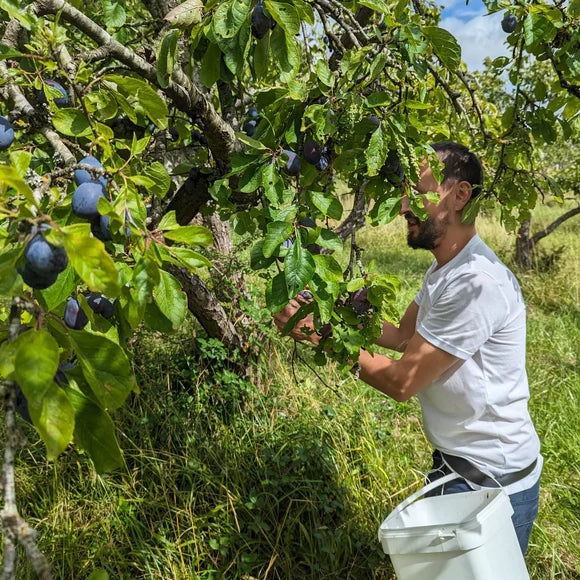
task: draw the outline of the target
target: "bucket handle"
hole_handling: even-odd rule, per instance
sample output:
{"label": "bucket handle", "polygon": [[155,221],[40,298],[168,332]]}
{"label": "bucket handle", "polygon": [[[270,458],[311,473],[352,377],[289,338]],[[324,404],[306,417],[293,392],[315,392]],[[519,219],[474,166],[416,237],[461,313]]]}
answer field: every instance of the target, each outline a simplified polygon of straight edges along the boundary
{"label": "bucket handle", "polygon": [[450,473],[428,484],[402,501],[390,514],[387,519],[390,519],[400,513],[412,503],[430,491],[460,477],[454,473]]}

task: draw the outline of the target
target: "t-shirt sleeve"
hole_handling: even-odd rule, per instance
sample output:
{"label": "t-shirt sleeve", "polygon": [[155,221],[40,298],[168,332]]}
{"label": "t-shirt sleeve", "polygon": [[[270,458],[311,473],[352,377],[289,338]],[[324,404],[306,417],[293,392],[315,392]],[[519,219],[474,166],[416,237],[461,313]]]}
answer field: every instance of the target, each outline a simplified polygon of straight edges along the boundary
{"label": "t-shirt sleeve", "polygon": [[501,327],[508,314],[508,303],[495,280],[486,273],[468,273],[455,279],[447,285],[435,300],[417,328],[417,332],[426,340],[435,346],[463,360],[472,357],[489,338],[496,331]]}

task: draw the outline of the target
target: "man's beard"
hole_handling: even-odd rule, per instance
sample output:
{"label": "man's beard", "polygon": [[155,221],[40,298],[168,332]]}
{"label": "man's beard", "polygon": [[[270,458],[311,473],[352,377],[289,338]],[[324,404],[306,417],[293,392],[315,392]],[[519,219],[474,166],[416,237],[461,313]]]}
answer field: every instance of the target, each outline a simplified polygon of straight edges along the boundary
{"label": "man's beard", "polygon": [[441,239],[445,234],[447,223],[447,219],[440,223],[436,223],[430,216],[423,222],[418,220],[412,213],[404,216],[408,222],[408,226],[416,226],[412,229],[409,227],[407,235],[407,242],[410,247],[414,249],[420,249],[433,250],[438,247]]}

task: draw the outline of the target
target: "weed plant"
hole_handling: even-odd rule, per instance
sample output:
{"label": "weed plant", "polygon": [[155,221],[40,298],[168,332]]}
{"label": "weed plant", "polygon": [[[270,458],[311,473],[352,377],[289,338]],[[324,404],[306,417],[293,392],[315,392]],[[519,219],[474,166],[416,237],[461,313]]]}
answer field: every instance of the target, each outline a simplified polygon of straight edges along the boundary
{"label": "weed plant", "polygon": [[[143,331],[134,345],[134,359],[142,391],[114,415],[127,466],[125,471],[98,477],[86,459],[72,448],[53,464],[45,461],[44,449],[29,426],[21,426],[29,441],[20,451],[17,468],[17,492],[23,517],[39,532],[39,543],[53,564],[54,578],[83,580],[97,567],[106,570],[112,579],[288,580],[299,579],[394,580],[393,571],[377,540],[377,527],[397,504],[422,485],[424,474],[429,470],[431,451],[422,431],[418,402],[396,403],[355,379],[342,379],[331,365],[313,371],[308,365],[309,349],[273,334],[267,314],[254,304],[254,315],[264,320],[263,358],[252,381],[236,372],[236,355],[205,335],[190,321],[172,339]],[[542,241],[544,254],[566,247],[547,269],[518,274],[528,306],[528,367],[531,390],[530,410],[541,437],[544,460],[539,518],[532,533],[527,562],[532,580],[580,579],[580,435],[576,413],[580,392],[577,363],[580,340],[578,308],[578,240],[570,222]],[[414,296],[431,259],[426,252],[414,252],[406,247],[404,224],[397,222],[385,227],[363,230],[358,239],[365,263],[375,259],[378,269],[398,275],[403,283],[398,305],[402,312]],[[510,266],[515,242],[492,215],[480,220],[479,233]],[[34,578],[22,557],[20,579]],[[549,207],[537,219],[549,219]]]}

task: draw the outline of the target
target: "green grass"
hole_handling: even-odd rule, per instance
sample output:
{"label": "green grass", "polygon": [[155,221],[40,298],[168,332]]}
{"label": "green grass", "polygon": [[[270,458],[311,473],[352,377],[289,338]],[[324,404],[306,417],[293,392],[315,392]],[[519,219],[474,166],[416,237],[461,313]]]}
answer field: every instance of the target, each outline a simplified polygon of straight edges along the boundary
{"label": "green grass", "polygon": [[[330,366],[317,370],[319,377],[298,360],[292,365],[293,345],[272,335],[263,345],[263,359],[254,384],[232,373],[227,362],[231,355],[213,341],[203,340],[191,324],[170,340],[145,332],[134,345],[136,368],[143,392],[114,415],[127,462],[127,471],[98,477],[86,460],[71,449],[54,463],[48,463],[32,429],[23,427],[30,443],[19,451],[17,489],[22,515],[39,533],[39,543],[53,564],[54,578],[82,580],[100,566],[113,578],[194,579],[394,579],[392,568],[376,539],[378,526],[397,504],[419,487],[430,464],[430,448],[422,432],[418,402],[395,403],[361,382],[341,379]],[[577,417],[580,394],[577,363],[580,338],[578,307],[578,242],[571,222],[543,241],[541,251],[547,256],[562,246],[566,249],[548,270],[518,274],[528,306],[528,368],[532,395],[530,409],[540,435],[545,459],[539,517],[533,530],[527,561],[532,580],[580,579],[580,436]],[[415,295],[431,255],[406,249],[403,224],[396,222],[384,228],[365,230],[359,237],[365,263],[374,258],[379,269],[399,275],[403,283],[398,305],[402,310]],[[480,234],[510,264],[514,240],[493,218],[481,219]],[[549,221],[552,208],[543,208],[539,221]],[[34,577],[25,564],[18,578]],[[298,354],[308,358],[307,347],[299,347]]]}

